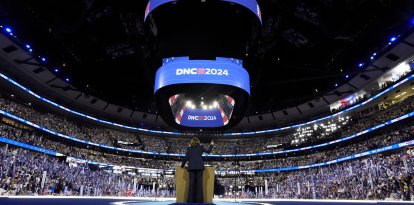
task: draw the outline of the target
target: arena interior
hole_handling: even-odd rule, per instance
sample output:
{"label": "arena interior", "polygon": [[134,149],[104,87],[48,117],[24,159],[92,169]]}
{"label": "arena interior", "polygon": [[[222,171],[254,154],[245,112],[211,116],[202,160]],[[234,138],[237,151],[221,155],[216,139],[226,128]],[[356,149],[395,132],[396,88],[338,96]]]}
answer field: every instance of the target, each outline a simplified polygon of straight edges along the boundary
{"label": "arena interior", "polygon": [[0,5],[0,204],[56,204],[119,205],[147,204],[159,205],[174,204],[176,195],[175,167],[180,165],[191,139],[197,137],[206,148],[214,140],[213,153],[203,155],[205,164],[215,169],[213,203],[218,205],[267,204],[295,205],[300,204],[408,204],[414,202],[414,0],[362,0],[135,0],[116,1],[98,0],[4,0]]}

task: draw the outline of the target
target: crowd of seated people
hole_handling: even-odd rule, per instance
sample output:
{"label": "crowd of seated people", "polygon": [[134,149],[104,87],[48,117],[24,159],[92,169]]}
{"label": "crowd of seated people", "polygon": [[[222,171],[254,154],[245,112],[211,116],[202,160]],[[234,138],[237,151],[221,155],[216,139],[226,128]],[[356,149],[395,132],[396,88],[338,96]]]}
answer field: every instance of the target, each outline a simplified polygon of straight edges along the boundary
{"label": "crowd of seated people", "polygon": [[364,101],[368,99],[368,96],[365,94],[361,96],[356,96],[353,100],[349,102],[349,101],[345,103],[342,103],[337,107],[331,109],[331,113],[335,113],[350,107]]}
{"label": "crowd of seated people", "polygon": [[[414,111],[414,96],[410,96],[406,98],[406,99],[394,104],[386,109],[372,115],[361,118],[355,117],[352,120],[352,122],[344,126],[342,126],[334,132],[328,135],[323,133],[318,132],[314,132],[312,135],[308,136],[302,140],[299,140],[298,143],[292,143],[292,139],[294,139],[294,133],[282,137],[278,137],[268,138],[266,144],[267,145],[284,144],[282,145],[290,144],[292,147],[297,146],[301,146],[318,143],[318,142],[323,141],[335,139],[351,135],[357,133],[374,126],[380,124],[408,113]],[[313,129],[313,125],[309,125],[307,126],[302,126],[301,128],[305,127],[309,127]]]}
{"label": "crowd of seated people", "polygon": [[[278,198],[312,198],[335,199],[382,199],[389,198],[410,200],[413,190],[412,175],[413,163],[411,159],[413,152],[405,150],[392,155],[378,155],[320,168],[286,172],[264,174],[239,179],[243,187],[263,187],[263,179],[268,179],[268,191],[247,189],[239,193],[239,197]],[[99,196],[103,195],[116,196],[156,196],[167,197],[174,196],[174,177],[161,176],[151,177],[142,175],[116,174],[108,170],[93,170],[85,164],[71,166],[57,158],[20,149],[9,148],[7,152],[3,147],[1,151],[2,165],[0,171],[0,194],[12,195],[25,194],[54,194]],[[148,136],[138,136],[134,133],[95,126],[79,124],[55,115],[41,113],[30,107],[0,98],[0,108],[41,125],[65,134],[103,144],[114,144],[114,140],[134,142],[145,145],[135,149],[158,150],[165,152],[183,153],[189,142],[185,140],[153,138]],[[220,170],[248,170],[296,166],[328,161],[333,159],[408,140],[413,138],[413,126],[401,124],[394,127],[391,131],[388,129],[373,136],[345,146],[335,146],[329,149],[299,156],[256,161],[208,162],[215,165]],[[129,157],[124,157],[72,146],[52,140],[40,131],[33,128],[23,128],[1,124],[0,134],[7,138],[59,152],[69,156],[99,162],[145,168],[170,169],[179,162],[160,160],[145,160]],[[345,137],[412,111],[414,104],[412,96],[403,101],[366,119],[357,119],[349,125],[343,127],[336,133],[315,140]],[[281,138],[261,139],[252,140],[225,141],[215,147],[215,153],[224,154],[261,152],[267,144],[281,143]],[[225,186],[225,197],[230,197],[232,182],[223,177],[218,181]]]}
{"label": "crowd of seated people", "polygon": [[[25,130],[24,131],[10,126],[3,125],[0,130],[1,134],[6,137],[37,146],[53,150],[70,156],[104,163],[119,164],[119,156],[86,149],[83,149],[49,140],[43,136],[42,132],[33,129]],[[306,155],[297,157],[281,158],[277,160],[268,160],[260,162],[252,162],[254,163],[244,162],[239,164],[237,168],[244,169],[252,169],[282,167],[305,165],[331,159],[345,155],[367,150],[369,148],[362,143],[357,148],[339,148],[332,152],[317,153],[313,155]],[[396,117],[413,110],[413,96],[386,110],[375,115],[370,119],[359,120],[351,126],[347,126],[341,129],[341,137],[346,136],[368,128],[377,124]],[[265,146],[265,143],[269,143],[272,139],[262,140],[264,139],[246,139],[230,142],[216,143],[220,145],[214,147],[214,152],[219,154],[236,153],[254,153],[261,152]],[[139,138],[135,136],[135,140],[138,138],[138,141],[147,143],[148,149],[152,149],[152,146],[157,147],[162,147],[175,153],[183,153],[189,143],[189,139],[163,139],[140,136]],[[123,132],[106,128],[96,127],[87,127],[83,125],[79,125],[77,133],[85,133],[81,136],[93,136],[96,134],[97,138],[104,139],[108,136],[118,136],[118,139],[124,140],[129,137],[134,135],[133,133]],[[160,167],[158,163],[154,163],[150,160],[139,160],[129,157],[121,157],[123,163],[120,165],[139,167],[162,169],[174,167],[174,163],[165,161]],[[0,106],[5,107],[11,106],[20,107],[16,110],[24,108],[23,112],[34,109],[14,103],[5,104],[3,102]],[[234,168],[234,162],[220,164],[222,168]],[[398,138],[392,138],[392,142],[397,142],[402,137],[410,137],[404,133],[402,134],[397,134]],[[45,118],[43,123],[50,125],[54,118]],[[75,125],[72,121],[62,120],[68,125]],[[381,145],[387,145],[385,141]],[[253,149],[258,149],[255,151],[248,151]],[[346,152],[340,152],[337,150],[343,150]],[[90,137],[87,139],[92,139],[96,137]],[[15,107],[9,110],[14,111]],[[98,133],[100,129],[103,133]],[[88,135],[88,131],[93,134]],[[381,135],[376,138],[384,137]]]}
{"label": "crowd of seated people", "polygon": [[[271,149],[266,149],[267,145],[280,145],[285,148],[295,148],[302,146],[313,144],[329,140],[332,140],[348,136],[357,133],[405,114],[414,111],[414,96],[411,96],[406,99],[389,107],[389,108],[376,114],[372,115],[368,117],[351,119],[349,123],[344,125],[338,125],[338,129],[328,134],[319,132],[314,132],[311,136],[307,136],[302,140],[300,140],[296,143],[291,143],[293,138],[294,140],[296,131],[286,135],[265,138],[251,139],[246,139],[234,141],[216,141],[216,145],[212,153],[223,154],[252,153],[265,152],[273,150]],[[168,151],[171,153],[184,153],[186,147],[189,143],[191,139],[165,139],[166,146],[169,146]],[[146,136],[139,136],[144,141],[158,140],[160,139]],[[313,129],[314,129],[314,125],[308,125]],[[275,148],[280,150],[280,146]]]}
{"label": "crowd of seated people", "polygon": [[[4,110],[35,123],[55,131],[77,138],[87,140],[91,142],[132,149],[160,152],[179,153],[183,153],[189,142],[189,139],[169,139],[143,135],[123,130],[117,130],[85,123],[79,123],[75,120],[54,114],[39,112],[32,106],[21,104],[5,98],[0,98],[0,109]],[[281,136],[264,138],[239,140],[237,142],[229,141],[217,141],[213,152],[219,154],[254,153],[268,151],[265,146],[278,144],[294,146],[300,146],[315,143],[319,141],[332,139],[350,135],[376,125],[380,123],[399,116],[414,110],[414,101],[412,96],[405,100],[390,107],[386,110],[380,112],[375,115],[368,118],[354,119],[349,123],[328,134],[318,132],[314,132],[311,136],[307,136],[293,144],[291,142],[296,139],[295,132]],[[127,142],[137,146],[130,146],[117,143],[119,141]]]}
{"label": "crowd of seated people", "polygon": [[342,104],[338,107],[331,109],[331,112],[334,113],[341,111],[354,105],[364,101],[370,97],[375,95],[388,88],[393,85],[398,81],[409,74],[412,74],[412,70],[410,69],[400,73],[396,73],[396,74],[392,76],[392,78],[386,81],[381,83],[379,86],[379,90],[372,90],[368,92],[370,93],[366,93],[361,96],[357,97],[352,100],[352,102],[344,103],[340,103]]}
{"label": "crowd of seated people", "polygon": [[324,151],[315,151],[310,154],[304,154],[300,156],[288,157],[276,157],[276,159],[268,159],[249,161],[213,162],[212,164],[219,168],[221,170],[251,170],[275,168],[290,167],[300,166],[314,164],[322,162],[326,162],[332,160],[346,156],[360,153],[374,149],[410,140],[414,139],[414,127],[410,126],[411,127],[400,128],[396,131],[391,131],[376,135],[377,136],[370,137],[347,146],[343,145],[338,145],[330,148]]}
{"label": "crowd of seated people", "polygon": [[[143,135],[123,130],[122,131],[94,125],[89,125],[86,123],[79,123],[72,119],[50,113],[41,112],[37,110],[32,106],[21,104],[5,98],[0,98],[0,109],[6,111],[51,130],[76,138],[90,141],[96,143],[120,147],[129,149],[133,149],[149,151],[175,153],[183,153],[186,147],[189,143],[189,139],[168,139],[157,137]],[[236,143],[219,142],[216,146],[215,152],[222,154],[233,154],[243,152],[250,152],[265,151],[264,147],[265,141],[262,139],[256,139],[254,143],[255,147],[251,146],[252,139],[247,140],[240,140]],[[118,141],[128,142],[138,146],[128,146],[120,143],[115,143]]]}
{"label": "crowd of seated people", "polygon": [[[123,130],[122,131],[94,125],[89,125],[86,123],[79,123],[72,119],[50,113],[41,112],[37,110],[32,106],[21,104],[5,98],[0,98],[0,109],[6,111],[51,130],[76,138],[90,141],[96,143],[108,145],[121,147],[131,149],[160,152],[181,153],[189,143],[189,140],[166,139],[158,137],[139,135],[135,133]],[[118,141],[128,142],[132,144],[136,144],[138,146],[127,146],[120,143],[115,143]],[[222,150],[218,144],[218,149],[225,151],[229,150],[226,142]],[[231,149],[233,154],[238,151],[234,149]],[[260,140],[256,140],[258,145]]]}
{"label": "crowd of seated people", "polygon": [[[174,181],[172,177],[168,177],[160,176],[156,178],[148,176],[142,175],[116,174],[106,170],[97,170],[93,171],[88,165],[82,164],[77,164],[77,166],[72,166],[58,158],[21,149],[8,148],[7,151],[3,146],[0,150],[0,161],[2,165],[0,168],[0,195],[44,195],[57,194],[61,195],[104,196],[141,196],[156,196],[171,197],[174,193],[173,191]],[[153,188],[154,181],[156,184]]]}
{"label": "crowd of seated people", "polygon": [[[227,178],[218,177],[218,182],[225,190],[216,197],[224,197],[253,198],[330,199],[363,199],[412,200],[414,192],[413,170],[414,166],[414,151],[411,147],[395,151],[322,167],[295,171],[268,173]],[[0,151],[0,195],[49,195],[88,196],[129,196],[160,197],[174,197],[174,177],[161,175],[154,177],[142,175],[132,175],[124,173],[117,174],[107,170],[97,169],[95,170],[84,164],[71,165],[58,158],[18,148],[6,147],[2,145]],[[265,179],[268,185],[265,190]]]}
{"label": "crowd of seated people", "polygon": [[[401,124],[395,126],[390,132],[388,128],[381,132],[377,133],[373,136],[369,136],[348,145],[342,144],[338,144],[326,150],[317,151],[317,149],[309,154],[303,154],[295,156],[289,155],[288,157],[283,154],[279,154],[275,159],[249,161],[207,162],[216,166],[220,170],[248,170],[287,167],[307,165],[331,160],[345,156],[360,153],[369,150],[405,141],[413,138],[413,127],[407,125]],[[10,139],[59,152],[68,156],[103,163],[107,163],[120,166],[130,166],[142,168],[165,169],[171,169],[180,162],[163,160],[139,159],[131,157],[110,154],[85,148],[80,148],[60,142],[54,141],[44,135],[39,131],[33,129],[25,130],[4,124],[0,126],[0,135]],[[187,146],[183,145],[184,149]]]}
{"label": "crowd of seated people", "polygon": [[0,135],[9,139],[47,149],[61,153],[67,156],[96,162],[105,163],[122,166],[130,166],[134,167],[143,168],[164,169],[172,167],[176,164],[175,162],[158,160],[158,161],[134,158],[126,156],[115,155],[97,151],[85,148],[81,148],[71,145],[67,145],[63,143],[59,142],[53,141],[46,137],[40,132],[33,130],[24,130],[20,129],[4,124],[0,126]]}
{"label": "crowd of seated people", "polygon": [[[236,178],[223,178],[219,181],[225,189],[224,193],[226,197],[233,197],[236,193],[238,198],[272,198],[295,199],[330,199],[375,200],[414,200],[414,180],[413,176],[414,160],[414,151],[411,147],[391,153],[379,154],[365,158],[350,161],[323,167],[296,171],[265,173],[259,175],[255,177],[249,176],[239,176]],[[265,189],[265,180],[267,181],[268,189]]]}
{"label": "crowd of seated people", "polygon": [[[215,146],[213,150],[213,154],[229,154],[248,153],[266,152],[265,145],[267,140],[264,138],[259,138],[257,139],[249,139],[227,140],[215,140]],[[185,153],[186,147],[190,144],[191,138],[184,138],[180,139],[171,139],[167,140],[169,146],[171,146],[169,150],[171,154],[172,153]],[[208,147],[209,142],[204,143],[201,143]],[[150,137],[146,137],[146,139]],[[143,138],[143,136],[140,137]]]}

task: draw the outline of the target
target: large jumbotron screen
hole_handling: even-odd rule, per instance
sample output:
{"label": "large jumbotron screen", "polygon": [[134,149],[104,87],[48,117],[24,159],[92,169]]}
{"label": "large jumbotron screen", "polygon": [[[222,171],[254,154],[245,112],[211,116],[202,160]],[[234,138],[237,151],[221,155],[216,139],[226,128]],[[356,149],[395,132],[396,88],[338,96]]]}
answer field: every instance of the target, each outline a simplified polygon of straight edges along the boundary
{"label": "large jumbotron screen", "polygon": [[[256,0],[221,0],[224,1],[234,3],[241,5],[247,8],[255,14],[259,19],[261,22],[261,11],[259,6]],[[150,0],[147,5],[145,12],[145,20],[147,17],[153,10],[162,5],[170,2],[179,1],[177,0]]]}
{"label": "large jumbotron screen", "polygon": [[242,61],[238,59],[217,57],[215,60],[191,60],[187,57],[164,58],[162,67],[159,68],[156,74],[154,93],[169,87],[180,86],[182,89],[170,89],[172,92],[167,94],[169,107],[175,122],[179,125],[188,127],[203,128],[212,128],[226,126],[234,113],[233,112],[238,101],[234,96],[235,91],[246,93],[246,95],[250,95],[250,85],[249,74],[242,66]]}

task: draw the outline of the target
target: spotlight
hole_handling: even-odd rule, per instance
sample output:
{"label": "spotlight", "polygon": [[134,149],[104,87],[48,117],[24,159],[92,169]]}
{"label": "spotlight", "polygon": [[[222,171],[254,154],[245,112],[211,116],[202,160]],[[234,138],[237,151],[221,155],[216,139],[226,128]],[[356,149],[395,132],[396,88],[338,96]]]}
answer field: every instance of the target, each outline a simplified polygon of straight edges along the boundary
{"label": "spotlight", "polygon": [[193,103],[190,101],[186,101],[186,105],[189,106]]}
{"label": "spotlight", "polygon": [[349,78],[349,75],[346,75],[345,78]]}
{"label": "spotlight", "polygon": [[59,72],[59,69],[55,68],[54,70],[55,72]]}
{"label": "spotlight", "polygon": [[336,83],[335,86],[336,87],[339,85]]}
{"label": "spotlight", "polygon": [[397,37],[391,37],[390,39],[390,43],[391,43],[397,40]]}
{"label": "spotlight", "polygon": [[218,105],[217,101],[214,101],[213,104],[214,106],[218,106]]}
{"label": "spotlight", "polygon": [[28,44],[27,44],[24,46],[28,49],[30,49],[32,47]]}
{"label": "spotlight", "polygon": [[12,29],[8,27],[6,27],[5,30],[6,32],[11,33],[12,33]]}
{"label": "spotlight", "polygon": [[46,62],[46,58],[42,57],[41,60],[42,62]]}
{"label": "spotlight", "polygon": [[203,110],[206,110],[207,108],[206,104],[205,106],[204,104],[202,107]]}
{"label": "spotlight", "polygon": [[364,65],[364,63],[359,63],[358,65],[359,67],[363,67]]}
{"label": "spotlight", "polygon": [[68,82],[71,80],[68,78],[66,78],[65,81]]}

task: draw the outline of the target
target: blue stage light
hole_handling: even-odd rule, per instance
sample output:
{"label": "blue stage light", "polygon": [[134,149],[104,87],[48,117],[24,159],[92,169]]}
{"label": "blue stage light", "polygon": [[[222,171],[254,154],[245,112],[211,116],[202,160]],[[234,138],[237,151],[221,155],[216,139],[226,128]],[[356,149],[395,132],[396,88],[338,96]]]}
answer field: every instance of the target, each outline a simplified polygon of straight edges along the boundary
{"label": "blue stage light", "polygon": [[65,81],[68,82],[71,80],[68,78],[66,78]]}
{"label": "blue stage light", "polygon": [[32,47],[28,44],[26,44],[25,47],[29,49]]}
{"label": "blue stage light", "polygon": [[363,67],[364,65],[364,63],[359,63],[358,65],[359,67]]}
{"label": "blue stage light", "polygon": [[54,70],[55,72],[59,72],[59,69],[55,68]]}
{"label": "blue stage light", "polygon": [[46,62],[46,58],[42,57],[41,60],[42,62]]}
{"label": "blue stage light", "polygon": [[6,32],[11,33],[12,33],[12,29],[8,27],[6,27],[5,30]]}
{"label": "blue stage light", "polygon": [[395,42],[397,39],[398,38],[394,36],[390,38],[390,43]]}
{"label": "blue stage light", "polygon": [[337,85],[339,84],[335,84],[335,87],[339,86]]}
{"label": "blue stage light", "polygon": [[349,75],[346,75],[345,78],[349,78]]}

